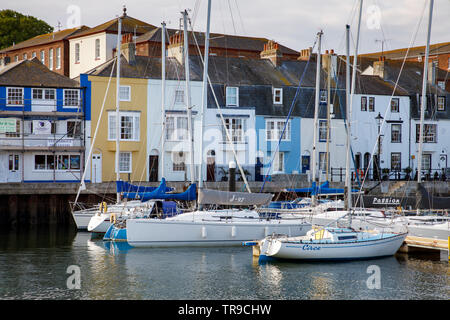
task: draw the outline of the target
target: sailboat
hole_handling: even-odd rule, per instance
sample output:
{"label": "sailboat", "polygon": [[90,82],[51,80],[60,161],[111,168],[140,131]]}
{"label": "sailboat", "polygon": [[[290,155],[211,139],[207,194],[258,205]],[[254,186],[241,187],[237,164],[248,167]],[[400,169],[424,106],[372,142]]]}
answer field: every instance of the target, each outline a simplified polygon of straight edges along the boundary
{"label": "sailboat", "polygon": [[[407,232],[397,233],[391,232],[387,233],[376,230],[368,231],[358,231],[352,228],[352,224],[351,177],[349,172],[350,164],[350,144],[351,102],[354,86],[352,86],[352,94],[349,93],[350,70],[349,61],[349,32],[350,28],[347,24],[346,29],[346,38],[347,60],[346,67],[347,115],[348,123],[346,148],[347,152],[346,171],[346,190],[347,200],[346,204],[347,210],[345,214],[340,218],[348,217],[348,226],[344,228],[340,227],[331,227],[327,225],[323,227],[314,227],[307,232],[306,236],[295,237],[291,237],[283,235],[270,235],[260,241],[260,252],[259,261],[275,259],[318,260],[345,260],[366,259],[394,255],[406,239]],[[362,7],[362,0],[361,0],[359,10],[358,33],[355,50],[353,74],[353,82],[355,78],[357,53]],[[319,33],[318,58],[321,54],[320,47],[321,32]],[[316,81],[316,90],[318,90],[317,85]],[[318,130],[315,126],[314,130]]]}
{"label": "sailboat", "polygon": [[[272,233],[285,233],[293,236],[304,235],[311,225],[302,218],[290,219],[268,219],[261,216],[255,209],[239,209],[235,208],[214,210],[203,210],[205,205],[243,207],[256,207],[268,204],[274,195],[262,193],[256,194],[248,192],[232,192],[204,189],[202,176],[203,170],[200,170],[198,200],[199,209],[191,212],[187,212],[164,219],[126,219],[127,243],[133,247],[189,246],[209,246],[240,245],[244,241],[261,238]],[[203,115],[206,107],[207,99],[208,70],[209,36],[211,1],[209,0],[204,55],[202,116],[201,121],[203,127]],[[185,59],[188,59],[186,21],[186,10],[184,14],[185,50]],[[200,146],[203,155],[202,140]],[[228,129],[225,127],[229,141]]]}

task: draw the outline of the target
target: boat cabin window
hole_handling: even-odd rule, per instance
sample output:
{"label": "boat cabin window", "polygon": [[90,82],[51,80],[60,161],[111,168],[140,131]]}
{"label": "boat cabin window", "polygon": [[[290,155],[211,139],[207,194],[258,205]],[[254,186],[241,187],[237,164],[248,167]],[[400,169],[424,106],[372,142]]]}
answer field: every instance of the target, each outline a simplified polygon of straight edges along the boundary
{"label": "boat cabin window", "polygon": [[340,236],[339,235],[338,240],[355,240],[358,238],[354,235],[348,235],[346,236]]}

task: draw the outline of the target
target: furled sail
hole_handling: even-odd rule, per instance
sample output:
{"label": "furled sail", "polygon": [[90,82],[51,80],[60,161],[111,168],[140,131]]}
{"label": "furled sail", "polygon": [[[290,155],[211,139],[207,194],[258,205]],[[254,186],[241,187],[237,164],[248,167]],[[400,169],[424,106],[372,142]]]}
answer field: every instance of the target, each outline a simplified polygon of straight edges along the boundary
{"label": "furled sail", "polygon": [[165,179],[163,178],[159,186],[152,191],[134,192],[124,192],[122,197],[129,199],[138,199],[144,202],[153,199],[163,199],[191,201],[196,200],[196,184],[191,184],[187,190],[181,193],[167,193],[168,189],[172,191],[172,188],[167,188]]}
{"label": "furled sail", "polygon": [[271,200],[274,194],[260,193],[232,192],[213,190],[204,189],[200,189],[199,194],[198,203],[201,204],[231,205],[247,206],[252,205],[260,206],[263,205],[267,205]]}
{"label": "furled sail", "polygon": [[[157,189],[159,187],[147,186],[140,186],[134,185],[124,181],[116,181],[116,189],[118,193],[125,192],[151,192]],[[166,188],[165,192],[173,191],[173,188],[169,187],[166,186]]]}

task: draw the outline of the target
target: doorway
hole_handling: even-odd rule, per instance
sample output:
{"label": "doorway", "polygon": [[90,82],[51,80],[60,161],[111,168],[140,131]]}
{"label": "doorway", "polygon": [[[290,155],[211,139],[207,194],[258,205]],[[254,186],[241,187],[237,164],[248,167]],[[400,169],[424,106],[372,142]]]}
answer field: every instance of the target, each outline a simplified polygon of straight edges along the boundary
{"label": "doorway", "polygon": [[209,150],[207,154],[207,181],[215,181],[215,171],[216,167],[215,162],[215,150]]}
{"label": "doorway", "polygon": [[21,162],[21,155],[19,154],[9,154],[8,157],[8,171],[7,182],[21,182],[22,175]]}
{"label": "doorway", "polygon": [[149,181],[152,182],[157,182],[158,180],[158,170],[159,166],[158,164],[159,160],[159,156],[157,155],[150,155],[149,158]]}
{"label": "doorway", "polygon": [[102,154],[100,153],[95,154],[95,152],[92,156],[92,183],[101,183],[102,181]]}

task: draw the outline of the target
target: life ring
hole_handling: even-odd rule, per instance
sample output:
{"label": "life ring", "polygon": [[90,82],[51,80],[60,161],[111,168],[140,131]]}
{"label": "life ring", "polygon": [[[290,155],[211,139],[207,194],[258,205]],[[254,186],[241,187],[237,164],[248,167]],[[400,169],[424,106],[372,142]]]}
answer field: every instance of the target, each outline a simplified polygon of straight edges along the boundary
{"label": "life ring", "polygon": [[101,213],[106,213],[107,211],[107,203],[103,201],[103,202],[100,203],[100,207],[99,209]]}

